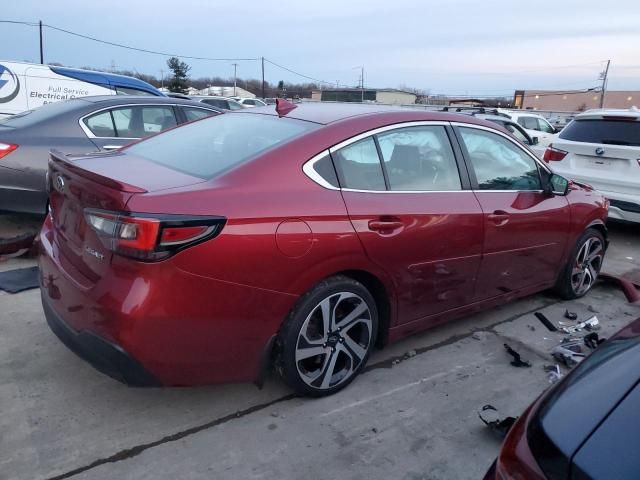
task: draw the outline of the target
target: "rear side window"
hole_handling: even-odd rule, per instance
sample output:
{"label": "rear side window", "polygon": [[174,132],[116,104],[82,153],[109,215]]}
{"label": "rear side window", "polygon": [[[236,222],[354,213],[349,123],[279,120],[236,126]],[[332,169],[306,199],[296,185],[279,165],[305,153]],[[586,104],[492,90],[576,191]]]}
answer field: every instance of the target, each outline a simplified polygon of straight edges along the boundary
{"label": "rear side window", "polygon": [[92,116],[84,120],[85,124],[96,137],[116,137],[116,134],[112,117],[110,111],[106,111]]}
{"label": "rear side window", "polygon": [[398,129],[377,135],[388,178],[390,190],[403,191],[448,191],[461,189],[461,183],[453,151],[444,127],[440,126],[418,126]]}
{"label": "rear side window", "polygon": [[127,148],[126,152],[143,157],[155,163],[204,179],[209,179],[254,157],[260,153],[317,127],[315,123],[273,116],[245,114],[224,114],[199,121],[148,139]]}
{"label": "rear side window", "polygon": [[376,191],[381,191],[386,190],[384,176],[375,143],[372,137],[368,137],[340,149],[332,154],[337,169],[340,175],[342,187],[350,189]]}
{"label": "rear side window", "polygon": [[197,120],[211,116],[217,114],[217,112],[201,108],[189,107],[182,107],[186,117],[187,121],[192,121]]}
{"label": "rear side window", "polygon": [[559,138],[572,141],[589,143],[634,146],[640,146],[640,121],[622,120],[594,119],[575,119],[560,132]]}

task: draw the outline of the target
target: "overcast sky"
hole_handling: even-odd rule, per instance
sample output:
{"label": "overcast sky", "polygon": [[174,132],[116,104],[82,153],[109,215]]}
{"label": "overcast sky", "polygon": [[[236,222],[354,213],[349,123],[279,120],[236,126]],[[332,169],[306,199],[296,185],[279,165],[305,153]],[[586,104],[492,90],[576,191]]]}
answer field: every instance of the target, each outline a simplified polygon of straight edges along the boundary
{"label": "overcast sky", "polygon": [[[514,89],[580,89],[598,86],[598,76],[607,58],[612,60],[609,89],[640,89],[640,0],[562,0],[527,2],[516,0],[282,0],[270,2],[262,0],[214,0],[146,1],[124,0],[95,1],[77,0],[5,0],[12,8],[3,8],[0,19],[39,21],[94,37],[146,49],[192,56],[235,58],[264,57],[310,77],[355,86],[358,82],[359,66],[364,64],[365,87],[398,87],[402,85],[426,89],[433,93],[512,96]],[[45,61],[77,66],[129,69],[159,75],[167,58],[94,43],[47,29],[45,33]],[[39,61],[37,29],[28,26],[0,24],[0,59]],[[191,77],[212,76],[232,77],[234,71],[230,61],[201,61],[184,59],[192,66]],[[266,78],[269,82],[305,80],[267,63]],[[260,78],[260,62],[238,61],[238,77]]]}

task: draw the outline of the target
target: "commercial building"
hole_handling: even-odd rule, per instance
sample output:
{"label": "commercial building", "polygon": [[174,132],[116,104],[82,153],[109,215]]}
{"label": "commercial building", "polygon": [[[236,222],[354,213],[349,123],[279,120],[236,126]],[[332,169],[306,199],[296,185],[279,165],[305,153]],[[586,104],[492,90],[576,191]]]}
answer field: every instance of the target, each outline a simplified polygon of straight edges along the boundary
{"label": "commercial building", "polygon": [[[537,90],[517,90],[514,96],[514,100],[513,104],[514,108],[548,111],[582,111],[595,108],[600,108],[600,104],[602,92],[593,90],[589,91],[559,91]],[[635,106],[640,106],[640,91],[615,91],[606,91],[604,99],[604,107],[625,109]]]}
{"label": "commercial building", "polygon": [[371,89],[349,88],[337,88],[335,89],[312,90],[312,100],[321,101],[348,102],[372,102],[384,104],[398,105],[403,104],[414,104],[418,96],[413,93],[395,89]]}

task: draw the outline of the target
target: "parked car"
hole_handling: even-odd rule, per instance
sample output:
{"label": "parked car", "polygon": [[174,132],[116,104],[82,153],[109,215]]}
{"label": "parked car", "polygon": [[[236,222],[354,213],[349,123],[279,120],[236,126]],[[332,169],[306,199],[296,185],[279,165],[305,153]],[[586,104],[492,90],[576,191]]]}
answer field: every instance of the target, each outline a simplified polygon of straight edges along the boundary
{"label": "parked car", "polygon": [[506,110],[500,109],[499,111],[507,116],[512,120],[516,122],[524,128],[531,137],[536,136],[538,137],[539,145],[545,147],[555,139],[557,131],[543,116],[530,112],[526,110],[522,111],[516,110]]}
{"label": "parked car", "polygon": [[191,99],[200,102],[225,110],[240,110],[246,107],[231,98],[211,96],[192,96]]}
{"label": "parked car", "polygon": [[640,111],[636,109],[621,110],[606,109],[604,110],[592,110],[577,115],[573,121],[562,130],[558,137],[546,150],[543,159],[553,165],[554,170],[567,177],[591,184],[605,195],[611,203],[609,214],[610,218],[633,222],[640,222]]}
{"label": "parked car", "polygon": [[20,62],[10,62],[0,60],[0,118],[36,108],[46,104],[85,96],[104,95],[141,95],[164,96],[161,92],[148,83],[136,78],[109,73]]}
{"label": "parked car", "polygon": [[117,149],[124,145],[183,123],[223,112],[213,107],[195,102],[164,97],[106,96],[94,96],[53,103],[0,120],[0,210],[45,215],[47,200],[45,180],[49,150],[54,149],[71,154],[94,152]]}
{"label": "parked car", "polygon": [[371,105],[292,104],[281,100],[273,110],[251,109],[221,115],[174,129],[108,154],[71,158],[52,152],[49,174],[50,210],[40,234],[43,307],[50,326],[71,348],[104,372],[133,385],[193,385],[237,381],[260,381],[271,364],[292,388],[304,395],[325,396],[346,387],[364,367],[372,349],[469,313],[552,287],[567,299],[585,295],[596,280],[607,244],[605,199],[589,187],[565,181],[498,125],[466,116]]}
{"label": "parked car", "polygon": [[539,141],[537,136],[531,137],[527,131],[519,124],[503,116],[486,114],[475,114],[476,118],[480,118],[499,125],[508,131],[523,144],[529,146],[536,154],[544,152],[544,149],[539,147]]}
{"label": "parked car", "polygon": [[640,401],[640,378],[637,367],[640,357],[640,318],[630,324],[600,346],[560,382],[546,392],[530,406],[510,429],[497,460],[486,475],[484,480],[521,479],[544,480],[584,480],[636,479],[640,470],[640,460],[636,446],[640,440],[640,417],[637,412]]}
{"label": "parked car", "polygon": [[256,98],[240,98],[237,102],[244,106],[249,108],[254,107],[266,106],[267,104],[261,100]]}
{"label": "parked car", "polygon": [[263,101],[268,105],[274,105],[277,103],[277,99],[272,97],[268,98],[264,98]]}

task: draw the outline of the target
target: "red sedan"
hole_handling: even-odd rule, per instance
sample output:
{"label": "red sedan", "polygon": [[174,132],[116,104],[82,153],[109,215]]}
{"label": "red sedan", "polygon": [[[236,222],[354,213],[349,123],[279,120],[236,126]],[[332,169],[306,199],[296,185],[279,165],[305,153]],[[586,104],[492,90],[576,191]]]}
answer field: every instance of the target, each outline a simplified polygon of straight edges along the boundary
{"label": "red sedan", "polygon": [[259,381],[272,365],[298,393],[315,396],[330,394],[348,385],[363,368],[373,347],[394,341],[452,319],[552,287],[567,299],[585,295],[597,278],[606,247],[607,201],[589,186],[566,182],[497,125],[465,116],[372,106],[281,103],[277,106],[247,110],[198,121],[145,140],[113,153],[72,159],[52,152],[49,171],[50,211],[40,235],[43,306],[50,327],[71,348],[103,372],[132,385],[192,385],[234,381]]}

